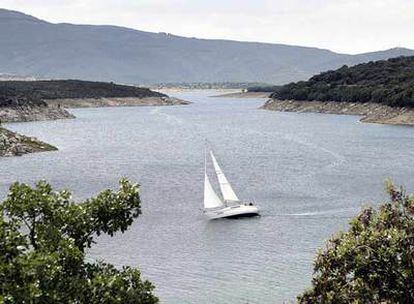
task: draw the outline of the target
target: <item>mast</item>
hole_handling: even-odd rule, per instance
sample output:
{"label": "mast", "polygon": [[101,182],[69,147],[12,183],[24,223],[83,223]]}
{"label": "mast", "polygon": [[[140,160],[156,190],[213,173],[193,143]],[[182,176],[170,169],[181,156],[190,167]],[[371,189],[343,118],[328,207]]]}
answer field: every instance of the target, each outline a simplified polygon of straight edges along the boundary
{"label": "mast", "polygon": [[224,201],[229,201],[238,202],[240,201],[224,174],[219,165],[212,151],[210,151],[210,153],[213,163],[215,170],[217,176]]}

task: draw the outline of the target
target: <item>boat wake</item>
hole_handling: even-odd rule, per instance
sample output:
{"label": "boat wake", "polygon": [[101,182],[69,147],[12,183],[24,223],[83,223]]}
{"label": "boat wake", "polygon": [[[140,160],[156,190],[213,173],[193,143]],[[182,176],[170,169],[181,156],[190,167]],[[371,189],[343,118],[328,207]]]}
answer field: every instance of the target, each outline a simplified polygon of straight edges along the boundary
{"label": "boat wake", "polygon": [[336,217],[347,218],[351,216],[357,212],[354,208],[349,208],[345,209],[341,209],[325,211],[318,211],[306,212],[294,213],[280,214],[280,216],[305,217],[318,217],[318,218],[322,216],[327,217]]}
{"label": "boat wake", "polygon": [[291,141],[300,145],[302,145],[312,149],[321,151],[329,155],[333,158],[333,161],[328,165],[323,168],[324,169],[331,169],[338,166],[343,164],[346,163],[346,158],[341,155],[337,153],[322,146],[316,144],[312,142],[307,141],[301,138],[296,137],[289,134],[284,134],[283,137],[286,140]]}

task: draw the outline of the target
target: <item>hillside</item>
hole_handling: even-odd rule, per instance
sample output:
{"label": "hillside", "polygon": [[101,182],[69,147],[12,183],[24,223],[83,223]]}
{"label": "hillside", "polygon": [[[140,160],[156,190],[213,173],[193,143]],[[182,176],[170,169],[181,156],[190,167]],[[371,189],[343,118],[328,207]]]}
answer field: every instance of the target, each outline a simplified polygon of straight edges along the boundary
{"label": "hillside", "polygon": [[271,98],[283,100],[330,101],[362,103],[379,103],[390,106],[397,107],[405,107],[414,108],[414,56],[409,57],[401,57],[380,61],[361,64],[351,67],[345,66],[334,71],[328,71],[312,77],[307,81],[292,83],[281,87],[271,95]]}
{"label": "hillside", "polygon": [[75,117],[64,109],[66,108],[91,107],[122,106],[161,105],[179,105],[188,104],[188,102],[159,93],[148,89],[111,83],[98,82],[74,80],[51,80],[47,81],[0,81],[0,121],[5,122],[12,122],[44,120],[67,118]]}
{"label": "hillside", "polygon": [[19,105],[25,104],[32,105],[45,105],[44,100],[51,99],[91,98],[127,97],[135,97],[139,98],[150,97],[168,97],[167,95],[149,90],[149,89],[110,83],[74,80],[55,80],[51,81],[0,81],[0,106],[10,106],[14,104]]}
{"label": "hillside", "polygon": [[263,109],[288,112],[310,112],[336,114],[357,115],[362,116],[361,121],[374,123],[414,125],[414,56],[394,58],[384,61],[371,62],[350,67],[344,66],[338,70],[325,72],[312,77],[307,81],[303,81],[282,86],[270,95],[270,99],[262,106]]}
{"label": "hillside", "polygon": [[49,81],[0,81],[0,156],[10,156],[36,152],[57,150],[56,148],[34,138],[30,138],[1,128],[1,123],[60,119],[69,118],[75,117],[64,108],[81,107],[127,106],[144,105],[164,105],[187,104],[187,102],[177,99],[171,98],[164,94],[152,91],[148,89],[111,83],[71,80],[53,80]]}
{"label": "hillside", "polygon": [[325,70],[337,68],[345,64],[352,64],[404,55],[414,55],[414,51],[400,48],[379,52],[356,55],[339,54],[322,49],[275,44],[187,38],[164,33],[153,33],[113,26],[102,26],[63,24],[54,24],[17,12],[0,9],[0,38],[2,45],[0,56],[0,73],[16,75],[27,75],[42,79],[75,79],[107,81],[135,84],[150,84],[188,82],[255,82],[281,84],[306,79],[314,74]]}

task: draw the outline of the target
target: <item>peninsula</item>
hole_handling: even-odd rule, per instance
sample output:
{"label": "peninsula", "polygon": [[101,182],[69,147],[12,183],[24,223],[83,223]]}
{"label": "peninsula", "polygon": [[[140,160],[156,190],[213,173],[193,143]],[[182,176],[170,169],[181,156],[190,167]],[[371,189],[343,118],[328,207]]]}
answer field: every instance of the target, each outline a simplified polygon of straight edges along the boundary
{"label": "peninsula", "polygon": [[339,69],[322,73],[312,77],[307,81],[302,81],[285,85],[280,87],[270,95],[270,99],[261,107],[268,110],[298,112],[313,112],[337,114],[362,115],[361,121],[368,122],[390,124],[403,124],[414,125],[414,56],[402,57],[356,65],[352,67],[344,66]]}
{"label": "peninsula", "polygon": [[[46,80],[42,81],[0,81],[0,123],[62,119],[74,117],[66,108],[88,107],[124,106],[163,105],[182,105],[190,103],[158,92],[151,91],[150,89],[110,83],[74,80]],[[57,149],[36,139],[17,134],[2,128],[0,132],[0,156],[20,155],[33,152],[56,150]]]}

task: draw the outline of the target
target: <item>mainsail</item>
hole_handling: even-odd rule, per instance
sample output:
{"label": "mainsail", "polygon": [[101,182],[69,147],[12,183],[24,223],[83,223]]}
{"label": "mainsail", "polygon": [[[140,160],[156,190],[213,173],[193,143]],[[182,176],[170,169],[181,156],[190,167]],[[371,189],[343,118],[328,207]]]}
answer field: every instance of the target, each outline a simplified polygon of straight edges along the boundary
{"label": "mainsail", "polygon": [[214,208],[223,206],[222,202],[215,192],[212,186],[206,173],[205,174],[204,194],[204,208]]}
{"label": "mainsail", "polygon": [[233,201],[238,202],[239,200],[231,186],[221,169],[215,157],[212,152],[211,150],[210,153],[213,163],[215,170],[219,183],[223,198],[226,201]]}
{"label": "mainsail", "polygon": [[209,208],[215,208],[223,206],[223,204],[222,200],[218,197],[211,184],[207,174],[207,157],[205,153],[204,174],[205,172],[204,192],[204,208],[208,209]]}

